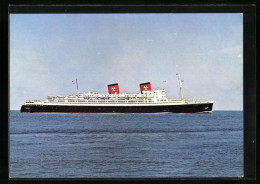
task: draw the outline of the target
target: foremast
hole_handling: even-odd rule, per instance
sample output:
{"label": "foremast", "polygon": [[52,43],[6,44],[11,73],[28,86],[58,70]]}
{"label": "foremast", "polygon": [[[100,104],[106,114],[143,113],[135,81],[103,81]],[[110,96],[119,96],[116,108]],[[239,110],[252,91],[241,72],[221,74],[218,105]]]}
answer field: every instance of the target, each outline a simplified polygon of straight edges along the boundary
{"label": "foremast", "polygon": [[78,96],[79,96],[79,92],[77,79],[76,78],[76,83]]}
{"label": "foremast", "polygon": [[[79,99],[79,92],[77,79],[76,78],[76,82],[77,92],[77,103]],[[73,83],[74,85],[74,81],[72,81]]]}

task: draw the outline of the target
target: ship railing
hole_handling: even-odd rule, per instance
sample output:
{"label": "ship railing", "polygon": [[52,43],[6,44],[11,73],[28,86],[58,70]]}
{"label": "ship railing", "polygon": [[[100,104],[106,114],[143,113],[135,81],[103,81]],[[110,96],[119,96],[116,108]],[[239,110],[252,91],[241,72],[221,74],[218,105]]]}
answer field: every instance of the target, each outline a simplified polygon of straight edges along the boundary
{"label": "ship railing", "polygon": [[191,98],[189,99],[185,99],[186,102],[194,102],[192,103],[200,102],[200,98]]}
{"label": "ship railing", "polygon": [[184,100],[178,99],[168,99],[169,102],[179,102]]}
{"label": "ship railing", "polygon": [[200,98],[193,98],[189,99],[185,99],[185,102],[188,103],[210,103],[215,101],[213,100],[206,99],[204,100],[203,98],[203,102]]}
{"label": "ship railing", "polygon": [[174,103],[173,102],[177,103],[181,102],[188,103],[203,103],[208,102],[206,103],[214,102],[214,100],[210,99],[211,100],[207,99],[203,99],[203,101],[199,98],[191,98],[187,99],[168,99],[168,102]]}
{"label": "ship railing", "polygon": [[40,100],[26,100],[25,103],[30,103],[28,104],[33,103],[42,103],[42,101]]}
{"label": "ship railing", "polygon": [[42,100],[26,100],[26,102],[40,102]]}

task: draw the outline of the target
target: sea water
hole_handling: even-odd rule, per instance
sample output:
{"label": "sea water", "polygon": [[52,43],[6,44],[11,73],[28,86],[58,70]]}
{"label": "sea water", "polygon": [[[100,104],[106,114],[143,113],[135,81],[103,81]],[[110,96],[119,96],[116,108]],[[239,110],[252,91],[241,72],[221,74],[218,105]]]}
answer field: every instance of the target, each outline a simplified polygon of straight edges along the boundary
{"label": "sea water", "polygon": [[10,111],[9,134],[9,178],[145,178],[208,177],[243,177],[243,111],[216,111],[212,113],[180,114],[86,114],[54,113],[21,113],[17,111]]}

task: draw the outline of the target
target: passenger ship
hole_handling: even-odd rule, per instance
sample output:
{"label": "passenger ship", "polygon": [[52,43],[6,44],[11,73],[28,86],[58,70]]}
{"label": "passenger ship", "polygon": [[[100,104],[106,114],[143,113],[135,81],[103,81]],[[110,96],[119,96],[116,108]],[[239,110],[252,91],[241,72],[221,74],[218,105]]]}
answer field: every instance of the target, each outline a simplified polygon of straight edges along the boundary
{"label": "passenger ship", "polygon": [[34,112],[63,113],[187,113],[212,112],[214,101],[212,100],[206,101],[202,101],[198,98],[186,99],[183,97],[182,86],[183,81],[181,80],[179,72],[177,73],[179,82],[180,95],[180,99],[167,99],[165,90],[161,89],[151,89],[151,82],[141,83],[140,86],[140,93],[132,94],[120,93],[118,83],[108,85],[108,93],[101,93],[93,92],[83,93],[79,93],[78,86],[78,82],[77,84],[78,95],[58,96],[47,96],[47,99],[43,101],[37,100],[27,100],[24,105],[22,105],[20,112],[29,112],[36,113]]}

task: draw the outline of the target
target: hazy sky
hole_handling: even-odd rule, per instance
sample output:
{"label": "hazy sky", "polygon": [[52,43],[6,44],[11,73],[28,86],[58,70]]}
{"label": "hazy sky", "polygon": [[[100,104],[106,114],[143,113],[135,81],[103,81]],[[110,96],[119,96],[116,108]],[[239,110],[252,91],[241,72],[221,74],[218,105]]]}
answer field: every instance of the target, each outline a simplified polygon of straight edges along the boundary
{"label": "hazy sky", "polygon": [[33,99],[44,100],[47,95],[62,95],[77,94],[76,86],[72,84],[72,80],[78,79],[80,92],[95,91],[101,93],[108,93],[107,85],[113,83],[119,83],[120,92],[135,93],[139,92],[139,84],[145,82],[151,82],[152,89],[161,88],[166,89],[167,98],[179,98],[179,89],[176,73],[180,73],[183,80],[183,92],[185,98],[199,97],[203,99],[215,99],[213,110],[243,110],[243,15],[238,13],[234,14],[168,14],[10,14],[10,109],[19,109],[26,100]]}

